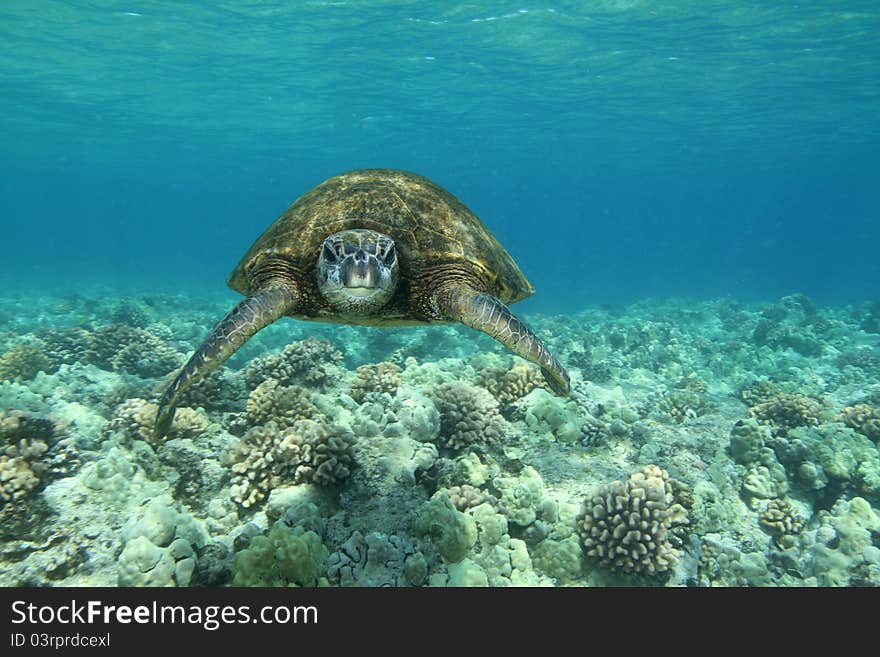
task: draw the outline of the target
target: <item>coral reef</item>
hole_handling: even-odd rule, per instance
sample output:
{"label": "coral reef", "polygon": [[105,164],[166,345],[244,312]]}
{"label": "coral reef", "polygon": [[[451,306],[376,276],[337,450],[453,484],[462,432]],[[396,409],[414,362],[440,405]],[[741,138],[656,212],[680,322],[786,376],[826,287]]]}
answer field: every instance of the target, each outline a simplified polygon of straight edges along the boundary
{"label": "coral reef", "polygon": [[855,497],[850,500],[840,499],[830,511],[820,512],[820,525],[816,532],[816,543],[811,550],[810,570],[820,586],[880,586],[880,549],[876,545],[876,537],[880,532],[880,516],[864,498]]}
{"label": "coral reef", "polygon": [[800,294],[759,306],[726,299],[693,303],[644,301],[625,308],[595,307],[561,316],[528,318],[572,376],[572,395],[563,399],[547,392],[538,369],[458,325],[389,329],[284,321],[262,330],[238,354],[183,393],[170,434],[160,443],[151,442],[158,396],[214,320],[228,310],[229,298],[180,293],[109,296],[85,293],[0,301],[0,584],[10,586],[223,586],[227,585],[442,586],[650,585],[655,586],[880,586],[880,386],[878,306],[817,307]]}
{"label": "coral reef", "polygon": [[658,403],[658,410],[663,414],[668,416],[678,423],[682,423],[689,419],[695,418],[705,414],[707,411],[707,404],[699,394],[685,390],[675,390],[663,396]]}
{"label": "coral reef", "polygon": [[312,587],[326,581],[326,563],[329,553],[320,536],[313,531],[304,531],[302,527],[290,527],[281,520],[277,520],[267,534],[254,536],[246,547],[235,552],[233,560],[233,586],[264,587],[305,586]]}
{"label": "coral reef", "polygon": [[59,364],[79,362],[93,364],[105,370],[129,373],[148,378],[163,376],[183,363],[183,355],[167,344],[164,340],[145,330],[122,324],[112,324],[90,329],[79,327],[67,329],[48,329],[37,334],[46,345],[46,352],[52,362]]}
{"label": "coral reef", "polygon": [[47,466],[39,460],[49,447],[44,442],[26,438],[22,438],[11,444],[5,444],[0,458],[0,506],[17,503],[40,484],[40,479]]}
{"label": "coral reef", "polygon": [[819,425],[822,414],[822,405],[814,399],[803,394],[791,393],[781,393],[753,406],[749,410],[750,415],[762,423],[770,425],[776,429],[783,432],[793,428],[805,426]]}
{"label": "coral reef", "polygon": [[582,444],[586,446],[596,446],[604,444],[611,436],[611,429],[609,424],[599,419],[592,417],[588,417],[581,426],[580,431]]}
{"label": "coral reef", "polygon": [[203,529],[188,514],[178,511],[170,496],[163,496],[152,500],[142,509],[138,516],[123,527],[122,532],[124,546],[118,560],[118,585],[123,586],[188,586],[196,565],[196,548],[203,546],[206,538]]}
{"label": "coral reef", "polygon": [[458,511],[465,511],[469,509],[480,505],[484,503],[488,503],[496,509],[500,511],[504,509],[503,505],[499,499],[493,495],[475,486],[468,484],[449,486],[451,487],[444,489]]}
{"label": "coral reef", "polygon": [[39,372],[51,372],[58,368],[41,348],[28,344],[20,344],[0,355],[0,381],[16,379],[29,380],[34,379]]}
{"label": "coral reef", "polygon": [[788,500],[777,498],[770,500],[765,510],[760,514],[759,519],[761,527],[771,534],[778,545],[782,547],[787,547],[791,545],[793,539],[802,532],[805,522],[803,518],[791,504]]}
{"label": "coral reef", "polygon": [[803,489],[803,494],[809,499],[819,500],[830,492],[857,494],[872,500],[880,500],[880,454],[876,445],[863,435],[839,423],[829,423],[813,427],[803,427],[791,430],[786,437],[778,437],[774,440],[773,447],[778,459],[792,478]]}
{"label": "coral reef", "polygon": [[783,392],[777,384],[767,380],[756,380],[747,383],[740,388],[738,396],[747,406],[752,407],[765,402],[769,401]]}
{"label": "coral reef", "polygon": [[415,535],[428,537],[442,558],[449,563],[455,563],[462,560],[476,542],[477,536],[476,524],[471,516],[457,510],[446,493],[440,491],[421,507],[414,524]]}
{"label": "coral reef", "polygon": [[290,427],[282,429],[272,422],[250,429],[242,439],[224,454],[223,461],[232,471],[232,498],[246,508],[264,499],[272,489],[284,482],[302,483],[307,482],[323,485],[334,484],[348,477],[353,463],[353,451],[354,437],[350,432],[341,427],[310,420],[298,420]]}
{"label": "coral reef", "polygon": [[462,449],[473,445],[490,444],[501,440],[504,434],[506,422],[499,412],[497,401],[484,390],[462,382],[451,382],[438,385],[431,390],[430,395],[440,414],[440,433],[438,439],[442,446],[454,449]]}
{"label": "coral reef", "polygon": [[26,412],[13,410],[8,412],[0,411],[0,509],[17,506],[41,484],[41,480],[49,468],[49,464],[44,457],[50,446],[56,439],[56,428],[52,422],[35,417]]}
{"label": "coral reef", "polygon": [[880,407],[876,407],[865,404],[856,404],[856,405],[844,407],[841,411],[837,419],[875,442],[880,442]]}
{"label": "coral reef", "polygon": [[298,384],[313,387],[324,386],[335,374],[336,367],[343,359],[343,354],[326,340],[310,339],[290,343],[278,354],[271,354],[253,359],[244,369],[245,381],[248,389],[253,389],[267,379],[275,379],[283,386]]}
{"label": "coral reef", "polygon": [[350,394],[353,399],[360,404],[369,393],[385,393],[394,395],[402,383],[400,374],[401,370],[397,364],[390,362],[384,362],[372,365],[363,365],[357,368],[357,378],[352,384]]}
{"label": "coral reef", "polygon": [[[159,405],[140,398],[133,398],[125,401],[116,408],[112,419],[107,422],[102,429],[102,434],[107,435],[117,433],[127,440],[140,440],[155,445],[153,430]],[[180,407],[175,414],[170,431],[164,439],[185,438],[196,437],[206,430],[209,420],[202,414],[190,408]]]}
{"label": "coral reef", "polygon": [[[179,401],[179,406],[183,407],[200,408],[210,411],[218,410],[227,411],[235,411],[244,393],[243,387],[240,377],[234,377],[227,368],[220,368],[208,373],[205,377],[198,381],[182,394]],[[169,382],[163,382],[161,388],[162,392]]]}
{"label": "coral reef", "polygon": [[427,578],[427,564],[423,554],[415,549],[413,543],[395,535],[388,536],[377,532],[371,532],[364,536],[360,531],[355,531],[348,540],[341,545],[338,551],[330,555],[327,568],[329,582],[334,585],[367,587],[382,586],[422,586]]}
{"label": "coral reef", "polygon": [[258,385],[249,395],[246,406],[247,418],[251,426],[264,424],[270,421],[274,422],[281,427],[288,427],[300,420],[311,418],[316,414],[317,410],[312,401],[312,394],[305,388],[298,385],[292,385],[286,386],[276,379],[267,379]]}
{"label": "coral reef", "polygon": [[626,573],[653,575],[664,573],[674,566],[680,554],[683,532],[689,523],[687,510],[675,500],[672,483],[666,471],[654,465],[648,465],[629,477],[626,482],[616,481],[600,487],[586,498],[578,519],[578,529],[586,556],[597,561],[601,566]]}
{"label": "coral reef", "polygon": [[477,385],[484,387],[502,405],[506,405],[524,397],[536,388],[547,388],[539,369],[518,361],[512,368],[495,367],[485,368],[478,373]]}

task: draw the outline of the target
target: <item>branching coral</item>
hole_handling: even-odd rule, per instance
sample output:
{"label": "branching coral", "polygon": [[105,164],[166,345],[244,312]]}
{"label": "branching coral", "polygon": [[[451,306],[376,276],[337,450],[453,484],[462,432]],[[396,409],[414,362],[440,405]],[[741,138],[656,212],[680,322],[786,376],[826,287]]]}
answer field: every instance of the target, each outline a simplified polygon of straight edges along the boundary
{"label": "branching coral", "polygon": [[705,394],[708,390],[708,386],[707,382],[695,374],[691,374],[680,379],[675,385],[675,389],[683,390],[698,394]]}
{"label": "branching coral", "polygon": [[764,402],[766,402],[780,394],[782,391],[778,385],[766,380],[756,380],[743,385],[740,389],[738,394],[740,399],[748,406],[752,407]]}
{"label": "branching coral", "polygon": [[[158,405],[139,398],[133,398],[127,400],[118,406],[114,413],[114,417],[105,424],[102,430],[103,435],[118,433],[128,440],[142,440],[151,444],[155,444],[153,430],[158,410]],[[171,428],[165,439],[180,438],[192,438],[202,433],[208,427],[208,420],[204,415],[190,408],[180,407],[175,414]]]}
{"label": "branching coral", "polygon": [[837,419],[875,442],[880,442],[880,408],[865,404],[857,404],[852,406],[844,407],[839,415]]}
{"label": "branching coral", "polygon": [[749,409],[750,415],[762,423],[771,425],[775,428],[784,431],[797,427],[819,425],[823,406],[817,401],[808,396],[796,393],[781,393],[764,402],[759,403]]}
{"label": "branching coral", "polygon": [[353,382],[350,393],[351,397],[360,404],[369,393],[385,393],[394,395],[401,384],[401,370],[399,366],[390,362],[382,362],[377,364],[363,365],[357,368],[357,379]]}
{"label": "branching coral", "polygon": [[121,324],[111,324],[91,330],[83,328],[49,329],[39,334],[46,346],[47,355],[56,364],[80,362],[89,363],[106,370],[127,372],[143,377],[154,377],[163,376],[180,365],[184,356],[160,338],[145,330]]}
{"label": "branching coral", "polygon": [[246,408],[248,420],[251,425],[258,425],[272,421],[282,428],[291,426],[299,420],[310,418],[316,414],[317,410],[311,400],[311,395],[307,389],[297,385],[285,386],[275,379],[268,379],[259,385],[249,395]]}
{"label": "branching coral", "polygon": [[868,348],[859,348],[840,353],[837,358],[837,363],[838,367],[851,366],[866,371],[880,371],[880,350]]}
{"label": "branching coral", "polygon": [[676,500],[675,490],[667,472],[654,465],[647,465],[624,482],[616,481],[596,489],[584,502],[578,520],[578,529],[586,556],[597,561],[602,566],[626,573],[653,575],[667,571],[678,561],[684,531],[689,523],[687,509]]}
{"label": "branching coral", "polygon": [[326,340],[311,339],[294,342],[288,345],[278,354],[271,354],[254,359],[244,369],[245,381],[250,390],[269,378],[276,379],[282,385],[302,384],[312,387],[322,386],[326,384],[343,358],[343,354]]}
{"label": "branching coral", "polygon": [[582,444],[589,446],[595,446],[606,443],[611,435],[611,428],[609,424],[593,417],[588,417],[580,428],[581,440]]}
{"label": "branching coral", "polygon": [[509,369],[498,367],[491,367],[481,370],[478,375],[477,384],[485,388],[502,405],[509,404],[523,397],[536,388],[546,388],[546,385],[538,369],[519,362]]}
{"label": "branching coral", "polygon": [[238,390],[227,381],[227,377],[232,378],[227,369],[221,368],[209,373],[185,391],[180,397],[179,405],[195,408],[203,408],[207,410],[224,410],[233,411],[236,407],[235,400],[238,396]]}
{"label": "branching coral", "polygon": [[687,420],[703,415],[707,412],[707,405],[703,398],[692,392],[681,390],[677,390],[669,393],[663,396],[658,403],[658,410],[662,413],[670,417],[678,423],[682,423]]}
{"label": "branching coral", "polygon": [[487,492],[477,487],[467,484],[452,486],[445,489],[450,499],[453,503],[457,510],[462,511],[472,508],[484,503],[489,503],[493,508],[502,513],[505,513],[505,507],[498,498]]}
{"label": "branching coral", "polygon": [[28,495],[40,485],[43,476],[48,468],[48,464],[43,458],[54,438],[55,428],[52,422],[34,417],[26,412],[16,410],[8,412],[0,412],[0,509],[15,504]]}
{"label": "branching coral", "polygon": [[0,356],[0,381],[16,379],[31,380],[40,372],[52,372],[57,368],[43,350],[33,345],[25,344],[19,344]]}
{"label": "branching coral", "polygon": [[805,523],[803,518],[787,500],[780,498],[770,499],[766,509],[759,515],[759,525],[771,535],[779,546],[786,547],[791,545],[794,538],[803,530]]}
{"label": "branching coral", "polygon": [[353,463],[354,436],[342,427],[312,420],[299,420],[290,427],[281,431],[274,422],[249,430],[241,440],[224,454],[223,461],[233,472],[231,494],[233,499],[246,508],[264,499],[272,489],[284,482],[302,483],[311,482],[320,485],[330,485],[348,477]]}
{"label": "branching coral", "polygon": [[493,443],[501,440],[507,424],[498,411],[498,402],[484,390],[462,382],[448,382],[434,387],[430,395],[440,414],[441,426],[439,439],[444,446],[454,449],[462,449],[472,445]]}

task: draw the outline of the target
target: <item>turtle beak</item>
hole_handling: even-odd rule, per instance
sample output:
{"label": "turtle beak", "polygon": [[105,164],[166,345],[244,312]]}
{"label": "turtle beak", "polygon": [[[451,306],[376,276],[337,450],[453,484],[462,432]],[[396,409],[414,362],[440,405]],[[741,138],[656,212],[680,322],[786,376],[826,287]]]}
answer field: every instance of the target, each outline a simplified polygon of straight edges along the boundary
{"label": "turtle beak", "polygon": [[363,249],[358,249],[353,257],[347,258],[343,261],[340,274],[343,285],[355,294],[358,289],[366,291],[374,289],[380,280],[380,273],[377,259],[368,255]]}

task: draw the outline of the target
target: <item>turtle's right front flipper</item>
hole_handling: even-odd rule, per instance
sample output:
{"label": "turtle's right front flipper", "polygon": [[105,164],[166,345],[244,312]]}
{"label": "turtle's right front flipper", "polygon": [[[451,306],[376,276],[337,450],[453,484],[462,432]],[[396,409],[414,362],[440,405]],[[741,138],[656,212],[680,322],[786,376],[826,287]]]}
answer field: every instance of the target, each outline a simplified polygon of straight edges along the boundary
{"label": "turtle's right front flipper", "polygon": [[190,358],[162,396],[153,433],[154,439],[159,440],[167,434],[171,426],[179,397],[188,388],[206,374],[220,365],[259,331],[289,312],[296,302],[298,296],[295,289],[288,285],[276,285],[244,298],[219,322],[205,341]]}

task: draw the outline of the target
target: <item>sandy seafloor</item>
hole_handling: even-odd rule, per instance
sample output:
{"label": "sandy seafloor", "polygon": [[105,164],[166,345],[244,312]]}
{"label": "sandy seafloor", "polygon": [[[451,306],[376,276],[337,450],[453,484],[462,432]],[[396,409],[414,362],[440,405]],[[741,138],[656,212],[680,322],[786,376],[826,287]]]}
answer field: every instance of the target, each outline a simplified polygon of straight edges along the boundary
{"label": "sandy seafloor", "polygon": [[94,291],[54,296],[7,292],[0,304],[0,584],[34,586],[103,585],[588,586],[878,586],[880,581],[880,302],[821,308],[799,293],[769,303],[673,300],[588,309],[559,316],[524,316],[572,375],[571,399],[556,398],[541,387],[538,372],[486,337],[460,326],[383,330],[281,320],[258,335],[219,372],[191,391],[169,437],[157,444],[149,433],[160,387],[236,300],[230,293],[206,296]]}

